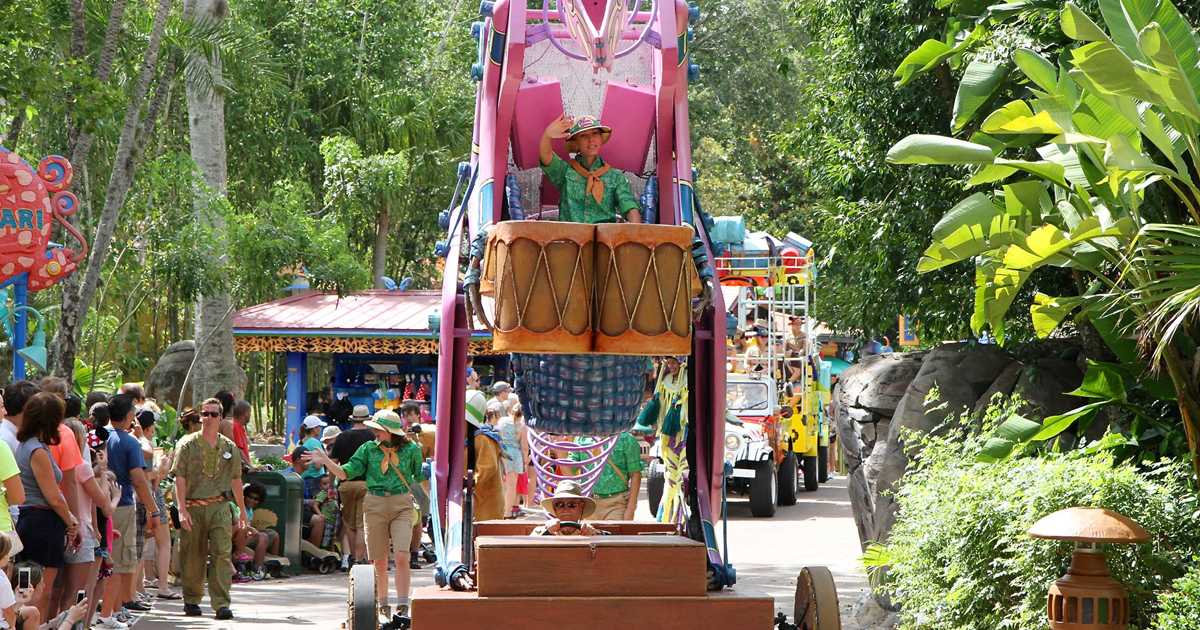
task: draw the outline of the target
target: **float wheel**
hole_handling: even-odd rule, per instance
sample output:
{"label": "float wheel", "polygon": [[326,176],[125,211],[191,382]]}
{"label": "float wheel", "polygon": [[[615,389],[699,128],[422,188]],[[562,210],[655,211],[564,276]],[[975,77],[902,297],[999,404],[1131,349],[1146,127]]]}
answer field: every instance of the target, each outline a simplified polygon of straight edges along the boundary
{"label": "float wheel", "polygon": [[809,566],[802,569],[797,580],[794,615],[796,626],[802,630],[841,630],[840,615],[836,586],[831,572],[825,566]]}
{"label": "float wheel", "polygon": [[378,630],[378,614],[376,604],[374,566],[367,564],[352,566],[349,575],[349,593],[347,630]]}

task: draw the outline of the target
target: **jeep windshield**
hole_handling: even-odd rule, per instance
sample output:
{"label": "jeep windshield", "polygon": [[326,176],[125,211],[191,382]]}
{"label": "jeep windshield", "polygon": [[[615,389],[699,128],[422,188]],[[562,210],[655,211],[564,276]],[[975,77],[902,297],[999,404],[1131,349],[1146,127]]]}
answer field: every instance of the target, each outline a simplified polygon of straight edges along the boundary
{"label": "jeep windshield", "polygon": [[766,382],[728,382],[727,387],[727,410],[739,414],[745,412],[768,412],[770,408],[770,399],[771,391]]}

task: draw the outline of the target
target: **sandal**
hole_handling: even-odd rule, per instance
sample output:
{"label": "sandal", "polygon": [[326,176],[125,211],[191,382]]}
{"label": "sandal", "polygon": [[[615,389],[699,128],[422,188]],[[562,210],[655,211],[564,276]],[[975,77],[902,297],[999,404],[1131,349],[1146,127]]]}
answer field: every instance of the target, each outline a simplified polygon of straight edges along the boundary
{"label": "sandal", "polygon": [[178,600],[182,599],[182,594],[177,592],[169,591],[160,591],[156,594],[158,599],[169,600]]}

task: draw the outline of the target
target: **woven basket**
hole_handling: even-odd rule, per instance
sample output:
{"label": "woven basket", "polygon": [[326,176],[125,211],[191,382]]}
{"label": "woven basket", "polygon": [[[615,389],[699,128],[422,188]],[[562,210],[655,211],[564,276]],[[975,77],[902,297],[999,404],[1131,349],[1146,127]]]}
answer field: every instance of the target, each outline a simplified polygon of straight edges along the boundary
{"label": "woven basket", "polygon": [[528,424],[540,432],[563,435],[609,436],[632,428],[641,402],[646,373],[651,369],[648,357],[610,355],[512,354],[514,386],[521,400]]}

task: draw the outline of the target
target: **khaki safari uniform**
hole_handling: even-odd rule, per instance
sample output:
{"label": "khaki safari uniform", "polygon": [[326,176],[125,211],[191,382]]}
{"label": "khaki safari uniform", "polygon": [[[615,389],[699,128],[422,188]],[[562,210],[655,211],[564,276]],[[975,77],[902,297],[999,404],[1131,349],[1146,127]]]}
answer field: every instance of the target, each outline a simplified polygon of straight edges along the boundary
{"label": "khaki safari uniform", "polygon": [[638,203],[632,192],[628,181],[621,171],[611,168],[599,157],[595,158],[590,168],[583,167],[577,160],[565,161],[554,154],[550,164],[542,166],[543,173],[560,193],[559,220],[564,221],[594,224],[615,222],[619,217],[624,218],[629,211],[639,209]]}
{"label": "khaki safari uniform", "polygon": [[421,448],[411,441],[394,450],[380,445],[378,441],[372,440],[363,444],[342,468],[348,477],[366,476],[366,494],[363,501],[363,520],[368,556],[371,561],[388,558],[390,549],[394,549],[397,554],[409,550],[416,513],[409,483],[418,483],[422,478]]}
{"label": "khaki safari uniform", "polygon": [[[631,488],[631,476],[636,473],[640,474],[642,467],[640,446],[637,439],[627,432],[623,432],[618,437],[593,488],[592,494],[596,505],[596,511],[590,516],[594,520],[623,520],[631,490],[638,492],[639,488]],[[576,451],[570,458],[582,461],[594,456],[590,451]],[[576,443],[587,444],[596,442],[590,438],[583,438]]]}
{"label": "khaki safari uniform", "polygon": [[474,438],[476,452],[473,509],[475,522],[503,518],[505,505],[503,492],[502,451],[501,444],[495,439],[480,432]]}
{"label": "khaki safari uniform", "polygon": [[209,593],[212,606],[216,609],[229,606],[232,575],[231,556],[233,516],[228,500],[221,495],[232,488],[233,481],[241,479],[241,452],[231,439],[219,434],[215,448],[203,439],[201,431],[184,437],[179,442],[173,468],[174,475],[186,479],[187,491],[186,506],[192,521],[191,531],[182,531],[181,550],[183,595],[186,604],[199,604],[203,596],[203,585],[206,567]]}

